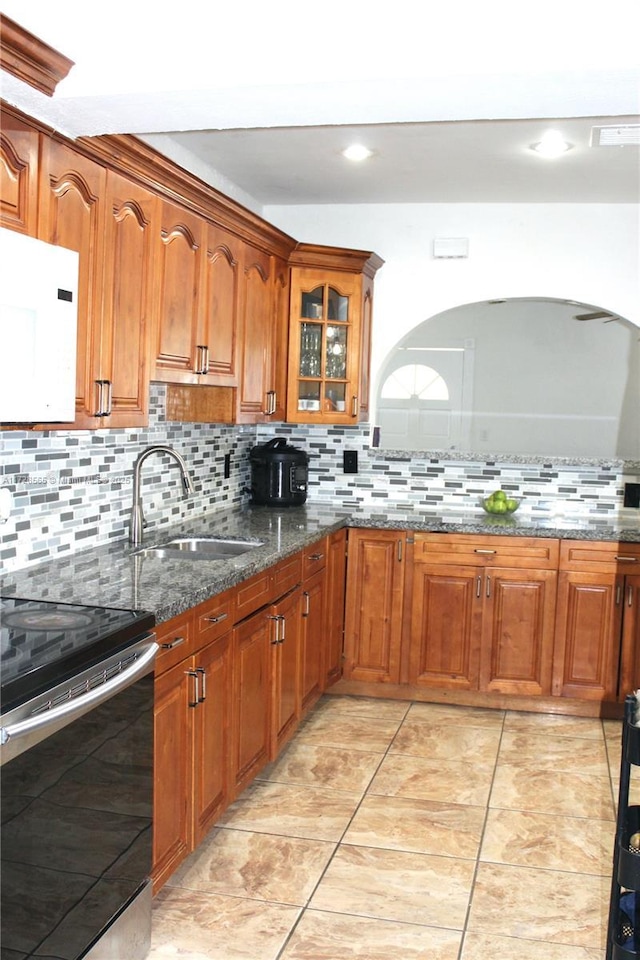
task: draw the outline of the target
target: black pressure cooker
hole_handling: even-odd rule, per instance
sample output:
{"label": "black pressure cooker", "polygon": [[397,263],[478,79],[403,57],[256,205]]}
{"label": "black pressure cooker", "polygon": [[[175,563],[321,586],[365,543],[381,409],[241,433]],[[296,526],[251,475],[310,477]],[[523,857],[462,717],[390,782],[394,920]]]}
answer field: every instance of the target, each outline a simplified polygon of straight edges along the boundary
{"label": "black pressure cooker", "polygon": [[277,437],[267,443],[255,446],[250,450],[251,474],[251,491],[253,503],[274,506],[295,506],[304,504],[307,497],[309,456],[303,450],[288,444],[285,438]]}

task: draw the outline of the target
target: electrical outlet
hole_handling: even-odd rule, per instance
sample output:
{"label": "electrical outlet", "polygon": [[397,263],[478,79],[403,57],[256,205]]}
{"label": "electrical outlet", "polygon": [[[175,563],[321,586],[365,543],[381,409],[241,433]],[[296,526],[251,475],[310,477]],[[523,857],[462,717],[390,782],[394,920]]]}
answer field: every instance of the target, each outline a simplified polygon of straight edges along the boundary
{"label": "electrical outlet", "polygon": [[624,484],[624,498],[623,503],[624,507],[629,507],[640,508],[640,483],[633,483],[629,482]]}
{"label": "electrical outlet", "polygon": [[354,474],[358,472],[358,455],[357,451],[351,451],[345,450],[343,453],[343,473],[350,473]]}
{"label": "electrical outlet", "polygon": [[224,478],[227,479],[230,477],[231,467],[231,455],[228,453],[224,455]]}

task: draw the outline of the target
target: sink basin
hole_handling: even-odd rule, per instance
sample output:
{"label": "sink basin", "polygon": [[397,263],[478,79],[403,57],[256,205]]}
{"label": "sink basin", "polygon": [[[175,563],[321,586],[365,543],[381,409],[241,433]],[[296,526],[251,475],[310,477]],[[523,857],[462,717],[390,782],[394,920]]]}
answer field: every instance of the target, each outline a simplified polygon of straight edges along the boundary
{"label": "sink basin", "polygon": [[255,548],[263,545],[262,541],[255,540],[250,541],[216,538],[183,537],[173,540],[161,545],[147,547],[137,551],[137,555],[166,559],[222,560],[235,558]]}

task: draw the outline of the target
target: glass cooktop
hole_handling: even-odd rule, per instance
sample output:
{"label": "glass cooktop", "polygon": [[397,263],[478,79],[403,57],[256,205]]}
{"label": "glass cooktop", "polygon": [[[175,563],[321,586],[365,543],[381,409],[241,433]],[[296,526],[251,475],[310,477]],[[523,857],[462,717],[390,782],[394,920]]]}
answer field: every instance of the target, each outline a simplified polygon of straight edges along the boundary
{"label": "glass cooktop", "polygon": [[142,611],[13,598],[0,598],[0,709],[3,713],[134,642],[155,625],[154,614]]}

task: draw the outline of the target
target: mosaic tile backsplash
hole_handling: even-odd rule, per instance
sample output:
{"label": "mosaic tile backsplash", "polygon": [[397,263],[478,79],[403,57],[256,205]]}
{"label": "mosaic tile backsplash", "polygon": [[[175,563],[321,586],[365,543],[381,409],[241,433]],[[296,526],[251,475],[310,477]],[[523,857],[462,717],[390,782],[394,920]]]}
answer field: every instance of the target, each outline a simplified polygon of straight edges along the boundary
{"label": "mosaic tile backsplash", "polygon": [[[550,514],[613,515],[622,509],[624,481],[638,482],[638,474],[626,476],[617,467],[568,466],[540,463],[446,460],[399,454],[392,457],[370,449],[370,427],[328,427],[282,424],[236,426],[166,422],[165,415],[166,387],[152,383],[148,428],[89,431],[1,432],[0,483],[11,491],[13,502],[10,519],[0,527],[0,561],[7,572],[77,550],[128,537],[134,460],[145,447],[159,443],[170,445],[184,456],[196,487],[196,495],[183,501],[179,472],[169,457],[149,458],[142,470],[142,490],[145,518],[153,529],[246,501],[250,494],[249,449],[279,435],[310,454],[309,499],[330,501],[338,506],[383,506],[385,501],[409,505],[412,509],[464,511],[475,507],[479,497],[501,486],[526,499],[520,510]],[[345,475],[342,466],[344,450],[358,452],[358,473]],[[231,463],[230,477],[224,479],[224,458],[228,453]]]}

